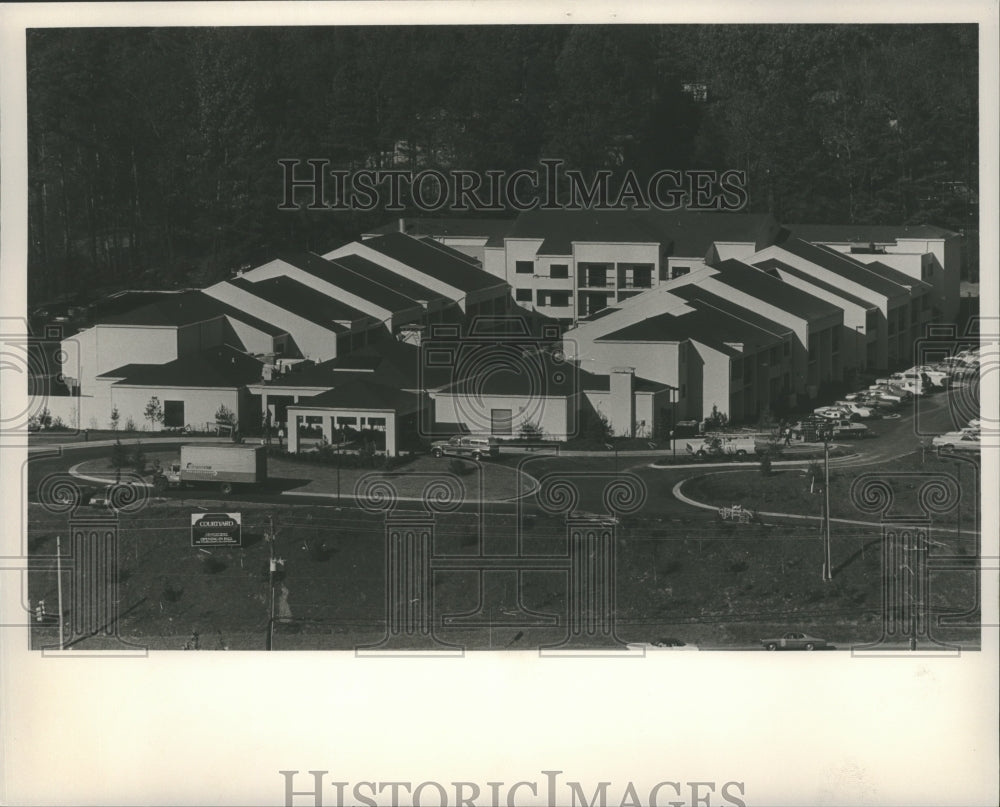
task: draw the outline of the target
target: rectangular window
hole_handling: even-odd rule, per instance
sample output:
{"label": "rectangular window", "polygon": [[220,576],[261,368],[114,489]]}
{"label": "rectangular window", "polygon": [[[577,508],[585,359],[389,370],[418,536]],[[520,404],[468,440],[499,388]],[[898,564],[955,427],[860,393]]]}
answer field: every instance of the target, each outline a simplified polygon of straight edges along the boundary
{"label": "rectangular window", "polygon": [[537,303],[539,306],[560,307],[568,307],[571,303],[571,293],[568,291],[561,291],[539,290],[537,294]]}
{"label": "rectangular window", "polygon": [[534,270],[534,261],[515,261],[515,271],[519,274],[533,274]]}
{"label": "rectangular window", "polygon": [[618,279],[619,287],[630,289],[646,289],[652,287],[652,274],[653,264],[621,263],[618,266]]}
{"label": "rectangular window", "polygon": [[511,435],[513,432],[512,423],[513,421],[511,409],[491,409],[491,433],[495,435]]}
{"label": "rectangular window", "polygon": [[671,273],[671,278],[676,278],[690,273],[690,266],[673,266]]}
{"label": "rectangular window", "polygon": [[163,425],[168,428],[177,427],[183,427],[186,425],[185,420],[184,401],[175,401],[165,400],[163,403]]}
{"label": "rectangular window", "polygon": [[532,298],[532,290],[529,288],[522,288],[520,289],[516,289],[515,294],[515,299],[519,302],[531,302]]}
{"label": "rectangular window", "polygon": [[564,279],[568,278],[568,264],[552,264],[550,268],[550,277],[557,279]]}
{"label": "rectangular window", "polygon": [[580,275],[580,285],[583,287],[591,287],[602,288],[611,285],[610,279],[609,275],[612,269],[613,265],[608,263],[579,263]]}

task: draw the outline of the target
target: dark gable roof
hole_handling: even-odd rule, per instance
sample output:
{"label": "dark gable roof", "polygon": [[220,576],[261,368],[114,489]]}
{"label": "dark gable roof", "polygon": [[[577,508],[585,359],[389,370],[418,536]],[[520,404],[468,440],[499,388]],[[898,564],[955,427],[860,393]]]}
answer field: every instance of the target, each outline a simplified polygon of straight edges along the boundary
{"label": "dark gable roof", "polygon": [[822,299],[780,280],[759,269],[734,259],[723,261],[714,267],[720,273],[716,276],[724,284],[799,317],[808,320],[818,319],[841,313],[842,309]]}
{"label": "dark gable roof", "polygon": [[576,367],[565,361],[556,361],[548,351],[527,349],[517,344],[498,344],[488,346],[463,344],[458,347],[453,364],[454,373],[463,375],[460,379],[440,389],[441,394],[475,396],[494,395],[498,396],[563,397],[574,395],[578,390]]}
{"label": "dark gable roof", "polygon": [[418,240],[455,258],[466,262],[477,267],[481,267],[481,262],[467,254],[440,242],[429,236],[423,236]]}
{"label": "dark gable roof", "polygon": [[[454,237],[487,238],[486,246],[503,247],[504,238],[514,226],[514,219],[437,218],[404,218],[403,225],[405,234],[413,236],[449,236]],[[376,235],[400,232],[399,220],[394,220],[367,233]]]}
{"label": "dark gable roof", "polygon": [[383,266],[357,255],[344,255],[334,259],[337,264],[377,284],[396,292],[414,301],[445,301],[447,297],[418,283],[395,273]]}
{"label": "dark gable roof", "polygon": [[328,260],[311,253],[291,253],[279,256],[281,260],[348,293],[369,301],[394,313],[406,311],[418,307],[419,303],[401,293],[367,278],[332,260]]}
{"label": "dark gable roof", "polygon": [[523,212],[509,238],[540,238],[544,240],[537,255],[571,255],[573,242],[622,242],[659,244],[666,254],[681,257],[704,258],[714,242],[750,243],[759,249],[774,243],[781,228],[770,214],[752,214],[702,211],[614,210],[609,211],[577,210],[534,210]]}
{"label": "dark gable roof", "polygon": [[668,312],[641,321],[596,339],[595,341],[655,342],[678,343],[692,339],[732,356],[740,356],[740,351],[732,347],[728,343],[744,345],[743,352],[752,353],[763,347],[779,344],[782,338],[769,331],[764,330],[719,310],[710,308],[697,300],[689,304],[695,310],[677,315]]}
{"label": "dark gable roof", "polygon": [[235,349],[224,346],[182,356],[173,361],[161,365],[131,364],[105,373],[100,377],[121,378],[116,384],[155,387],[208,387],[237,388],[259,381],[261,377],[262,362]]}
{"label": "dark gable roof", "polygon": [[513,238],[534,238],[544,240],[536,254],[560,256],[572,254],[572,242],[608,242],[659,243],[660,239],[639,214],[630,211],[552,210],[535,209],[521,213],[508,237]]}
{"label": "dark gable roof", "polygon": [[892,267],[878,261],[871,262],[863,262],[867,268],[886,279],[891,281],[899,285],[909,287],[916,291],[922,290],[927,292],[933,289],[932,285],[922,280],[913,277]]}
{"label": "dark gable roof", "polygon": [[164,295],[153,302],[125,312],[102,317],[98,320],[98,324],[140,325],[155,326],[171,326],[178,327],[205,321],[224,315],[238,320],[273,336],[285,333],[284,330],[224,302],[218,300],[200,291]]}
{"label": "dark gable roof", "polygon": [[336,332],[343,332],[347,329],[337,321],[355,321],[365,319],[367,315],[340,301],[322,294],[306,285],[287,277],[277,277],[256,282],[252,282],[241,276],[228,280],[230,284],[328,330]]}
{"label": "dark gable roof", "polygon": [[743,321],[763,331],[775,336],[784,337],[792,333],[792,329],[776,322],[750,309],[722,297],[695,284],[690,284],[671,290],[673,294],[683,299],[689,304],[694,305],[707,311],[717,311],[727,315],[736,320]]}
{"label": "dark gable roof", "polygon": [[757,262],[755,266],[773,276],[777,277],[776,273],[780,271],[803,280],[840,298],[868,310],[876,309],[877,307],[874,303],[867,301],[849,293],[798,268],[773,258]]}
{"label": "dark gable roof", "polygon": [[799,238],[812,242],[837,243],[867,245],[873,243],[882,245],[895,243],[899,238],[928,239],[948,238],[960,235],[953,231],[927,224],[913,225],[864,225],[788,224],[787,227]]}
{"label": "dark gable roof", "polygon": [[454,257],[418,239],[399,233],[390,233],[361,242],[366,246],[464,292],[472,292],[502,286],[504,281],[479,267]]}
{"label": "dark gable roof", "polygon": [[779,246],[785,250],[847,280],[858,284],[889,298],[894,297],[907,292],[907,288],[889,280],[870,270],[863,264],[831,248],[814,245],[793,237],[783,241]]}
{"label": "dark gable roof", "polygon": [[300,401],[297,405],[290,404],[288,408],[299,407],[319,407],[337,409],[354,409],[387,410],[406,413],[414,411],[420,407],[421,395],[400,390],[359,375],[350,375],[344,383],[339,384],[330,390]]}

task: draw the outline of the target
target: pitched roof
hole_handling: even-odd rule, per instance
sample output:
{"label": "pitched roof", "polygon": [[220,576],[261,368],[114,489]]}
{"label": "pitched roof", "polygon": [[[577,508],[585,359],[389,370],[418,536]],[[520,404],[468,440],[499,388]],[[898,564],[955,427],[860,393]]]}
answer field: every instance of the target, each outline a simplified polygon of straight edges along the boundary
{"label": "pitched roof", "polygon": [[420,407],[421,395],[400,390],[373,380],[359,376],[351,376],[346,382],[318,395],[302,400],[297,404],[290,404],[289,408],[318,407],[339,409],[388,410],[406,413],[414,411]]}
{"label": "pitched roof", "polygon": [[505,282],[486,271],[463,260],[454,257],[418,239],[399,233],[390,233],[363,241],[364,245],[438,280],[464,292],[471,292],[499,286]]}
{"label": "pitched roof", "polygon": [[285,330],[199,291],[163,295],[154,301],[128,311],[101,317],[97,324],[143,325],[152,326],[173,326],[178,327],[204,321],[225,315],[243,322],[271,335],[279,335]]}
{"label": "pitched roof", "polygon": [[453,257],[466,262],[477,267],[481,267],[481,262],[475,258],[459,250],[449,246],[429,236],[420,236],[420,241]]}
{"label": "pitched roof", "polygon": [[712,245],[717,242],[743,243],[752,244],[759,250],[775,242],[781,228],[770,214],[757,214],[726,212],[681,210],[677,211],[649,211],[644,214],[660,236],[661,240],[669,241],[670,256],[700,258],[706,256]]}
{"label": "pitched roof", "polygon": [[440,394],[474,396],[553,397],[573,396],[578,390],[577,369],[569,363],[555,360],[550,352],[543,350],[525,350],[523,346],[512,344],[493,344],[486,351],[480,346],[462,343],[455,355],[453,365],[455,374],[461,376],[457,381],[440,389]]}
{"label": "pitched roof", "polygon": [[779,246],[783,249],[846,280],[859,284],[879,294],[890,298],[907,292],[907,288],[885,278],[875,272],[870,271],[864,264],[836,251],[831,248],[808,243],[797,238],[791,237],[781,242]]}
{"label": "pitched roof", "polygon": [[[593,373],[582,369],[578,370],[580,385],[582,389],[595,392],[610,392],[610,375]],[[675,389],[669,384],[655,381],[636,375],[633,379],[633,392],[657,392],[669,389]]]}
{"label": "pitched roof", "polygon": [[864,262],[864,264],[870,270],[878,274],[884,278],[900,285],[909,287],[914,290],[922,290],[927,291],[932,290],[933,286],[925,281],[915,278],[907,274],[879,261]]}
{"label": "pitched roof", "polygon": [[894,244],[899,238],[928,239],[947,238],[958,236],[956,232],[929,224],[911,225],[863,225],[855,224],[841,225],[819,224],[788,224],[787,227],[798,237],[807,241],[816,242],[860,244]]}
{"label": "pitched roof", "polygon": [[[514,219],[444,218],[404,218],[403,223],[405,234],[413,236],[442,236],[480,238],[487,238],[486,246],[503,246],[503,239],[514,226]],[[371,234],[383,234],[400,232],[399,219],[371,230]]]}
{"label": "pitched roof", "polygon": [[723,311],[708,307],[703,302],[696,300],[689,304],[693,310],[678,315],[668,312],[648,318],[596,339],[595,341],[622,341],[678,343],[691,339],[698,341],[731,356],[738,356],[742,352],[732,345],[743,344],[743,352],[754,352],[762,347],[780,343],[781,337],[772,332],[760,328],[741,318],[737,318]]}
{"label": "pitched roof", "polygon": [[226,282],[330,331],[343,332],[347,330],[340,322],[365,319],[367,315],[343,302],[319,293],[314,289],[289,277],[278,277],[252,282],[243,277],[235,277]]}
{"label": "pitched roof", "polygon": [[714,267],[718,272],[717,278],[726,285],[801,318],[808,320],[818,319],[840,313],[841,309],[831,303],[778,279],[759,269],[734,259],[722,261]]}
{"label": "pitched roof", "polygon": [[544,240],[537,252],[542,255],[571,255],[573,242],[610,242],[659,243],[660,239],[638,213],[631,211],[612,210],[608,211],[578,210],[545,210],[537,209],[522,212],[508,238],[540,238]]}
{"label": "pitched roof", "polygon": [[757,262],[753,265],[774,276],[780,271],[808,282],[814,286],[835,295],[840,298],[868,310],[878,308],[874,303],[862,299],[845,291],[841,288],[818,278],[813,275],[774,258]]}
{"label": "pitched roof", "polygon": [[720,296],[698,285],[692,284],[672,289],[672,293],[685,300],[688,304],[706,311],[717,311],[727,315],[733,319],[745,322],[763,331],[776,336],[783,337],[792,333],[791,329],[772,320],[752,310]]}
{"label": "pitched roof", "polygon": [[332,260],[328,260],[307,251],[279,256],[281,260],[297,268],[350,294],[354,295],[392,312],[402,312],[418,306],[417,302],[396,291],[367,278]]}
{"label": "pitched roof", "polygon": [[399,293],[412,300],[429,302],[447,300],[445,296],[410,279],[398,275],[388,268],[357,255],[349,254],[335,258],[337,264],[377,284]]}
{"label": "pitched roof", "polygon": [[157,387],[208,387],[237,388],[261,380],[262,361],[227,346],[221,346],[182,356],[166,364],[129,364],[103,374],[99,377],[121,378],[116,384]]}

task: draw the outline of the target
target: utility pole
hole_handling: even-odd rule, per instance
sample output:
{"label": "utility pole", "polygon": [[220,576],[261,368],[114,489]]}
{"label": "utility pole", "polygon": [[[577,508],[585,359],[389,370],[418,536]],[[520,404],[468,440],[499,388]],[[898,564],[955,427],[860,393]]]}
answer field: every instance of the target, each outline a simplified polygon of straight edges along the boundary
{"label": "utility pole", "polygon": [[272,514],[267,516],[268,523],[266,535],[266,539],[269,545],[269,581],[270,597],[269,614],[266,647],[266,651],[271,651],[273,644],[273,633],[275,602],[275,583],[276,563],[274,547],[275,539]]}
{"label": "utility pole", "polygon": [[824,492],[825,502],[824,513],[823,570],[823,580],[827,582],[832,581],[831,538],[830,499],[829,454],[830,429],[826,428],[823,433],[824,443]]}
{"label": "utility pole", "polygon": [[57,568],[57,586],[58,596],[57,600],[59,629],[59,649],[64,651],[64,634],[63,611],[62,585],[61,564],[61,536],[57,535],[56,540],[56,544],[57,556],[56,560]]}

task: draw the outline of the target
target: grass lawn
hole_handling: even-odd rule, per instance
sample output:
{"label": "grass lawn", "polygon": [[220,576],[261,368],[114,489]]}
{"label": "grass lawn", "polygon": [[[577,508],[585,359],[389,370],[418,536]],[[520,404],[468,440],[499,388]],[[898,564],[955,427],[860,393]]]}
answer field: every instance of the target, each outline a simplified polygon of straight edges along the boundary
{"label": "grass lawn", "polygon": [[[532,478],[507,464],[486,461],[479,463],[460,459],[459,464],[464,472],[460,474],[453,473],[450,458],[419,457],[392,471],[342,468],[338,475],[337,466],[272,456],[268,460],[268,477],[281,489],[298,493],[333,494],[342,493],[345,497],[353,495],[356,485],[363,479],[369,482],[374,479],[387,481],[400,497],[417,498],[422,496],[427,486],[437,480],[448,480],[456,491],[459,485],[464,491],[464,498],[503,500],[531,492],[536,485]],[[77,466],[78,473],[113,478],[115,471],[108,457],[85,461]],[[148,451],[146,455],[148,470],[157,460],[164,468],[177,459],[178,453]]]}
{"label": "grass lawn", "polygon": [[[737,503],[762,512],[782,512],[821,516],[824,498],[822,462],[803,468],[776,468],[770,476],[763,476],[758,470],[718,471],[691,477],[683,486],[684,494],[695,500],[722,507]],[[892,482],[894,497],[892,513],[921,513],[917,492],[928,481],[939,479],[949,482],[960,495],[954,507],[947,513],[933,516],[937,526],[972,531],[978,529],[979,497],[978,466],[964,459],[937,455],[929,451],[922,460],[921,452],[917,451],[867,471]],[[881,514],[863,510],[852,497],[852,486],[867,470],[837,469],[834,465],[830,472],[830,492],[831,516],[838,518],[878,521]]]}

